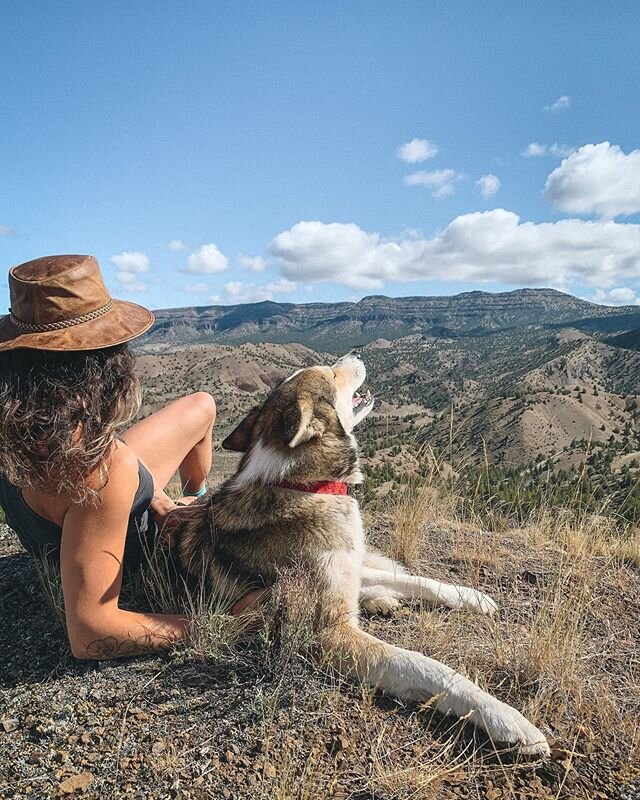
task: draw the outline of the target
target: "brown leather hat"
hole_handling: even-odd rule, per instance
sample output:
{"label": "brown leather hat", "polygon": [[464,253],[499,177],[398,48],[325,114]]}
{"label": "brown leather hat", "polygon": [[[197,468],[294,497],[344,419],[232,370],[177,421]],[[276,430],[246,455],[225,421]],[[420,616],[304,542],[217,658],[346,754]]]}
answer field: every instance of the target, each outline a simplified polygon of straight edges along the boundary
{"label": "brown leather hat", "polygon": [[149,310],[133,303],[112,299],[104,283],[98,263],[94,257],[83,255],[57,255],[36,259],[13,267],[9,272],[10,314],[0,318],[0,351],[21,348],[49,350],[83,350],[96,349],[122,343],[137,337],[149,329],[154,321],[154,316]]}

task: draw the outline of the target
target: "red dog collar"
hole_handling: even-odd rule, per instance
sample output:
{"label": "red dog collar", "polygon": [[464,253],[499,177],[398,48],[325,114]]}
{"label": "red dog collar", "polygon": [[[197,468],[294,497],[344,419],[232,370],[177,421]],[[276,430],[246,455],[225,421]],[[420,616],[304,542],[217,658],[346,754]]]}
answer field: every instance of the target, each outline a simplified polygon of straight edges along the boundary
{"label": "red dog collar", "polygon": [[339,495],[347,495],[349,486],[346,482],[321,481],[305,485],[287,482],[283,482],[274,485],[280,488],[284,488],[299,491],[311,493]]}

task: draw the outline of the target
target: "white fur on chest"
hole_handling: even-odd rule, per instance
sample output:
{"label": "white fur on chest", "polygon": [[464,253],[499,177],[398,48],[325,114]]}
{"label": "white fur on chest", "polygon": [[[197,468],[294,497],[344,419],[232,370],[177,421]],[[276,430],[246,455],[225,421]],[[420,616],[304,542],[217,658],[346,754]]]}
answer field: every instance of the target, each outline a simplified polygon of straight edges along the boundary
{"label": "white fur on chest", "polygon": [[333,598],[333,602],[342,601],[346,602],[351,609],[352,617],[356,619],[359,612],[359,597],[365,549],[364,529],[360,512],[357,502],[352,499],[350,512],[343,517],[341,524],[345,528],[341,531],[343,540],[347,540],[349,546],[325,551],[319,555],[318,564],[320,573],[324,579],[326,589]]}
{"label": "white fur on chest", "polygon": [[284,478],[294,465],[294,458],[283,455],[259,440],[252,448],[246,463],[242,469],[235,477],[232,484],[235,489],[247,484],[257,482],[265,484],[276,483]]}

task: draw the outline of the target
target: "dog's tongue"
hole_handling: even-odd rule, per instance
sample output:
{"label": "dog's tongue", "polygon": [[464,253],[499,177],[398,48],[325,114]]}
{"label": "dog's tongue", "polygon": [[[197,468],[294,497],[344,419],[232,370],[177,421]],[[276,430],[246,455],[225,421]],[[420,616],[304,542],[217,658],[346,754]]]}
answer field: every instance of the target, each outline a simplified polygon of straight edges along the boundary
{"label": "dog's tongue", "polygon": [[358,405],[361,399],[361,397],[356,391],[353,396],[352,400],[352,404],[354,407]]}

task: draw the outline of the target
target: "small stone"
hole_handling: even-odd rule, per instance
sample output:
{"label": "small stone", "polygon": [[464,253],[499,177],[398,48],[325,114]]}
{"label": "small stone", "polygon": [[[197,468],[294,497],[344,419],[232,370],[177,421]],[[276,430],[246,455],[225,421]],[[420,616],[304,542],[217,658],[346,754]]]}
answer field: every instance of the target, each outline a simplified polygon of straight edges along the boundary
{"label": "small stone", "polygon": [[270,763],[266,763],[264,769],[264,775],[268,778],[275,779],[277,775],[276,769],[274,765]]}
{"label": "small stone", "polygon": [[235,757],[234,753],[230,750],[229,750],[224,753],[223,760],[227,763],[231,763],[233,762]]}
{"label": "small stone", "polygon": [[70,795],[77,791],[82,791],[88,788],[93,779],[93,774],[89,772],[86,772],[69,776],[59,784],[59,792],[64,795]]}
{"label": "small stone", "polygon": [[159,755],[166,750],[166,743],[162,740],[158,740],[153,744],[152,749],[152,753],[155,755]]}
{"label": "small stone", "polygon": [[8,733],[17,730],[19,726],[19,720],[15,718],[3,718],[0,723],[4,731]]}

